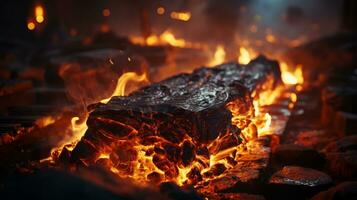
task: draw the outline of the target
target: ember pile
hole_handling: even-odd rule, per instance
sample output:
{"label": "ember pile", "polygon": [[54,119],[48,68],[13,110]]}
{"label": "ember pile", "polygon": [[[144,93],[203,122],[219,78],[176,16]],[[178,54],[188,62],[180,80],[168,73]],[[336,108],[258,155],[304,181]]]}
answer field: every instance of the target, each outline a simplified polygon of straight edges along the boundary
{"label": "ember pile", "polygon": [[174,181],[181,185],[189,183],[194,184],[204,179],[215,178],[227,169],[234,167],[237,163],[236,158],[239,153],[239,149],[244,147],[240,145],[243,137],[245,143],[252,139],[257,138],[259,124],[254,124],[256,118],[253,103],[254,95],[259,98],[259,93],[263,90],[273,90],[280,82],[279,64],[261,57],[246,65],[240,65],[233,63],[220,65],[214,68],[202,68],[195,71],[191,74],[181,74],[154,84],[136,91],[125,97],[114,97],[106,104],[100,104],[90,113],[87,123],[88,129],[71,154],[69,160],[73,162],[83,162],[83,165],[101,165],[122,176],[129,176],[138,181]]}
{"label": "ember pile", "polygon": [[[264,11],[267,4],[276,7],[277,3],[253,1],[180,1],[177,5],[169,2],[143,1],[124,1],[112,3],[86,2],[93,11],[87,20],[72,21],[78,12],[69,12],[83,7],[83,2],[72,2],[62,6],[49,2],[29,1],[27,15],[20,17],[23,25],[14,33],[26,33],[28,43],[0,33],[0,187],[1,197],[7,199],[82,199],[169,199],[173,200],[192,199],[196,200],[207,199],[355,199],[357,189],[357,140],[356,136],[357,62],[357,35],[353,33],[341,33],[301,45],[301,44],[323,34],[317,32],[324,27],[325,21],[305,24],[309,6],[294,6],[280,2],[279,6],[288,8],[282,13]],[[284,33],[279,33],[278,21],[265,25],[276,14],[285,25]],[[135,16],[140,23],[140,34],[131,31]],[[346,29],[354,22],[350,11],[344,17]],[[129,13],[124,9],[117,13],[122,6],[136,7],[137,12]],[[116,30],[112,21],[119,21],[124,24]],[[350,0],[344,0],[347,6],[357,6]],[[192,34],[183,30],[192,29]],[[85,24],[96,27],[89,29]],[[259,11],[263,5],[264,12]]]}

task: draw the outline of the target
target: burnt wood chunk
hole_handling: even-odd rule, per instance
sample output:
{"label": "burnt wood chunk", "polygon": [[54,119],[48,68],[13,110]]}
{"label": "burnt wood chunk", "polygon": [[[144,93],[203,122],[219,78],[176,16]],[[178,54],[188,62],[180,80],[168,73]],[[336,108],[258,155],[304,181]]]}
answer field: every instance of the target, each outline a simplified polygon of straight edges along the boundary
{"label": "burnt wood chunk", "polygon": [[[274,88],[280,80],[280,70],[277,62],[268,60],[263,57],[259,57],[248,64],[244,66],[234,63],[223,64],[212,68],[201,68],[190,73],[180,74],[138,90],[127,96],[120,96],[114,97],[106,104],[99,105],[91,112],[87,122],[88,130],[73,152],[73,158],[85,151],[85,146],[82,141],[89,141],[90,145],[96,146],[99,152],[101,146],[116,139],[124,140],[130,138],[135,138],[135,143],[144,145],[153,144],[167,145],[162,152],[170,155],[173,161],[177,159],[176,154],[181,158],[181,162],[184,167],[195,159],[196,154],[202,154],[196,151],[200,144],[208,144],[221,135],[223,136],[232,133],[239,135],[240,131],[231,126],[232,115],[225,105],[230,102],[237,102],[242,111],[252,109],[252,93]],[[167,153],[176,148],[179,153]]]}

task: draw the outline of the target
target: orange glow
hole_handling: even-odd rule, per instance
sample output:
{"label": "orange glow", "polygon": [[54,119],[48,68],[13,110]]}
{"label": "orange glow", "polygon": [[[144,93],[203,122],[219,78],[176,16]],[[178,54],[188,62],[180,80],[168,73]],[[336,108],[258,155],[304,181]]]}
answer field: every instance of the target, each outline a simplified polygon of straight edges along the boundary
{"label": "orange glow", "polygon": [[271,34],[267,34],[266,37],[266,41],[270,43],[275,43],[276,41],[276,40],[275,36]]}
{"label": "orange glow", "polygon": [[37,5],[35,8],[35,18],[38,23],[42,23],[44,20],[44,9],[41,5]]}
{"label": "orange glow", "polygon": [[59,143],[56,147],[51,150],[51,156],[42,160],[43,161],[55,161],[60,155],[64,147],[65,148],[69,151],[72,151],[76,145],[84,135],[86,131],[88,128],[86,122],[88,118],[89,114],[90,113],[86,113],[83,120],[82,119],[81,121],[79,117],[72,117],[71,120],[71,125],[68,129],[69,135],[67,135]]}
{"label": "orange glow", "polygon": [[242,47],[240,47],[239,52],[238,59],[238,63],[246,65],[247,64],[251,61],[251,57],[249,52],[246,48]]}
{"label": "orange glow", "polygon": [[258,31],[258,27],[256,25],[252,25],[250,28],[250,30],[252,33],[256,33]]}
{"label": "orange glow", "polygon": [[36,120],[35,124],[40,127],[45,127],[54,123],[55,123],[56,119],[54,117],[50,116],[46,116],[41,118],[37,120]]}
{"label": "orange glow", "polygon": [[218,45],[216,48],[213,59],[210,61],[209,66],[213,66],[217,65],[222,64],[225,60],[226,53],[224,47],[222,45]]}
{"label": "orange glow", "polygon": [[184,39],[176,39],[176,38],[170,31],[166,31],[160,35],[160,40],[165,42],[171,45],[172,46],[181,47],[185,47],[186,42],[185,41]]}
{"label": "orange glow", "polygon": [[148,81],[145,73],[141,75],[138,75],[134,72],[127,72],[120,76],[120,77],[117,82],[117,85],[113,93],[109,98],[101,100],[100,102],[105,104],[114,96],[124,96],[125,94],[125,90],[126,86],[129,81],[139,82]]}
{"label": "orange glow", "polygon": [[302,69],[302,65],[297,65],[294,71],[291,71],[288,66],[287,63],[283,62],[281,64],[280,62],[281,77],[283,82],[286,84],[290,85],[303,84],[304,81],[303,76]]}
{"label": "orange glow", "polygon": [[110,9],[106,8],[104,9],[103,9],[102,14],[104,17],[108,17],[112,14],[111,13]]}
{"label": "orange glow", "polygon": [[36,26],[35,25],[33,22],[29,22],[27,25],[27,28],[32,31],[33,30],[34,30]]}
{"label": "orange glow", "polygon": [[173,19],[184,21],[189,21],[191,17],[191,13],[189,12],[171,12],[170,17]]}
{"label": "orange glow", "polygon": [[157,11],[157,14],[162,15],[165,13],[165,8],[163,7],[158,7],[156,11]]}

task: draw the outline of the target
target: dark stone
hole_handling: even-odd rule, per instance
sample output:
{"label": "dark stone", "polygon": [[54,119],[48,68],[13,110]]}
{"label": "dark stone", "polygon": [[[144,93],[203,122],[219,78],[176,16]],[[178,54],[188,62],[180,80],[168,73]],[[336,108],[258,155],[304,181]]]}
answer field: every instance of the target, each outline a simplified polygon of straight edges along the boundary
{"label": "dark stone", "polygon": [[269,190],[267,191],[267,195],[274,199],[284,198],[295,199],[300,199],[307,198],[320,191],[325,189],[332,184],[332,179],[326,174],[322,172],[313,169],[294,166],[285,166],[284,168],[277,172],[272,175],[269,180]]}
{"label": "dark stone", "polygon": [[325,164],[325,160],[323,156],[318,152],[316,150],[299,145],[293,144],[282,144],[284,145],[279,145],[275,150],[273,154],[273,158],[276,163],[281,166],[290,165],[295,165],[305,167],[315,168],[319,169],[323,168]]}
{"label": "dark stone", "polygon": [[296,144],[300,145],[319,150],[319,151],[323,149],[327,144],[335,140],[336,140],[336,136],[334,132],[332,132],[324,130],[309,130],[305,131],[300,131],[296,138],[295,143]]}
{"label": "dark stone", "polygon": [[330,172],[331,174],[337,178],[345,180],[357,180],[357,151],[346,151],[348,152],[338,153],[328,153],[326,154],[327,164],[327,168]]}
{"label": "dark stone", "polygon": [[202,199],[193,189],[189,189],[185,190],[186,189],[181,188],[174,183],[170,182],[165,182],[160,184],[160,192],[168,197],[173,200],[202,200]]}
{"label": "dark stone", "polygon": [[330,143],[325,147],[325,151],[328,152],[337,152],[341,153],[343,152],[357,150],[357,135],[354,135],[350,136],[344,137],[336,141]]}
{"label": "dark stone", "polygon": [[326,191],[321,192],[314,196],[311,200],[348,200],[357,199],[357,182],[343,182],[334,187],[331,188]]}
{"label": "dark stone", "polygon": [[342,112],[341,111],[337,112],[335,117],[334,124],[335,131],[337,132],[339,136],[351,135],[352,134],[357,134],[357,114],[350,113],[346,112]]}

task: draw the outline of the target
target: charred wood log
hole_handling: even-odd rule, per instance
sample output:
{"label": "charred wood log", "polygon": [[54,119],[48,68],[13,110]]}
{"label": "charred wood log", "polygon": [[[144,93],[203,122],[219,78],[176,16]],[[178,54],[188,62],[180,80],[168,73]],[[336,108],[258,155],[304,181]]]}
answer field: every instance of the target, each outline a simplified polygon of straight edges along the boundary
{"label": "charred wood log", "polygon": [[[109,146],[113,149],[119,148],[112,145],[118,141],[128,141],[125,145],[121,144],[120,148],[127,150],[141,146],[155,146],[155,149],[145,148],[146,155],[153,155],[153,161],[157,168],[165,172],[166,176],[177,176],[177,169],[172,170],[172,166],[176,165],[184,167],[189,165],[196,159],[196,155],[202,155],[199,157],[209,157],[210,151],[201,146],[211,143],[220,136],[224,140],[228,140],[226,146],[218,146],[213,150],[218,151],[240,144],[240,140],[229,135],[234,133],[239,137],[240,131],[237,127],[231,125],[232,114],[227,108],[228,102],[234,102],[239,106],[239,111],[243,116],[253,109],[251,96],[262,90],[271,89],[280,81],[280,73],[278,64],[263,57],[259,57],[246,66],[242,66],[234,63],[220,65],[214,68],[201,68],[190,74],[181,74],[143,88],[125,97],[113,97],[107,104],[97,106],[90,115],[87,122],[88,128],[87,132],[72,153],[72,160],[86,160],[86,162],[94,162],[100,152]],[[193,171],[190,175],[195,176]]]}

